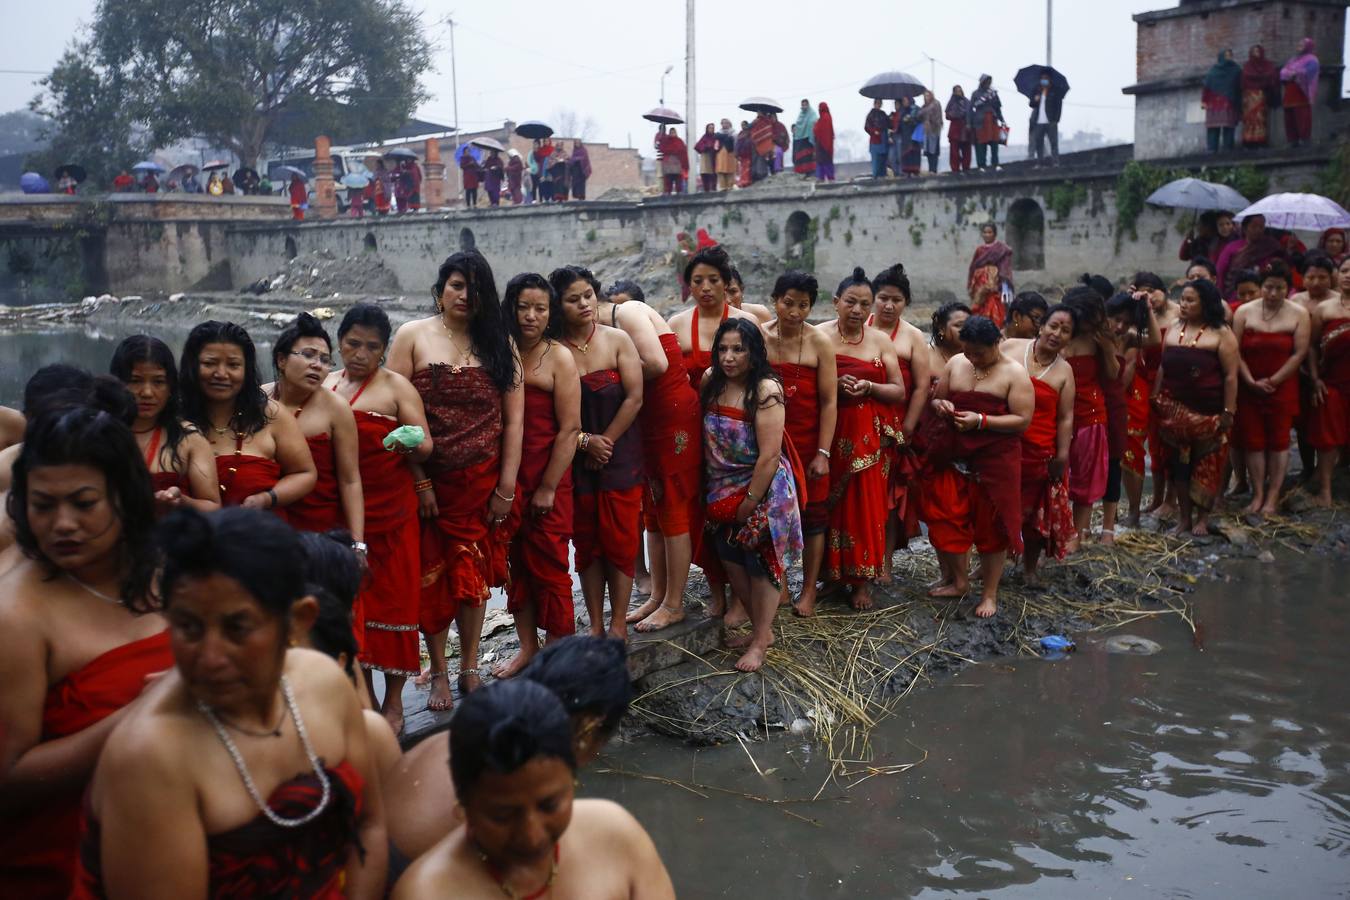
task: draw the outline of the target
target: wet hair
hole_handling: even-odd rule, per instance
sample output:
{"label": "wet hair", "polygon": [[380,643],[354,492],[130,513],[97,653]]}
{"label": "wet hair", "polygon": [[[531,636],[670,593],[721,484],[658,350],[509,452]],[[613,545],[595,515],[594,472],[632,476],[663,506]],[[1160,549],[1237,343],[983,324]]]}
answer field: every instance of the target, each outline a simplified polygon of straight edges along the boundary
{"label": "wet hair", "polygon": [[1111,281],[1103,276],[1084,273],[1078,281],[1083,285],[1094,290],[1099,295],[1103,302],[1110,298],[1115,292],[1115,287]]}
{"label": "wet hair", "polygon": [[1233,277],[1233,285],[1235,289],[1237,285],[1244,283],[1251,283],[1258,286],[1263,282],[1259,272],[1255,269],[1249,269],[1238,270]]}
{"label": "wet hair", "polygon": [[[16,542],[26,556],[44,565],[54,576],[60,568],[42,552],[28,516],[29,482],[32,471],[44,467],[68,465],[87,466],[103,473],[107,496],[122,529],[117,549],[123,566],[118,595],[123,607],[138,613],[156,608],[151,586],[157,562],[153,540],[155,514],[152,481],[127,420],[127,405],[134,420],[134,403],[121,384],[106,375],[94,382],[88,404],[48,407],[27,422],[22,447],[12,469],[12,480],[5,509],[13,524]],[[108,410],[122,405],[121,414]]]}
{"label": "wet hair", "polygon": [[1084,330],[1096,330],[1106,322],[1105,300],[1096,289],[1088,286],[1081,285],[1068,289],[1061,302],[1076,311],[1080,328]]}
{"label": "wet hair", "polygon": [[294,602],[306,594],[305,568],[296,562],[305,558],[299,535],[275,514],[243,507],[228,507],[205,514],[190,508],[176,510],[163,520],[157,532],[164,562],[161,587],[165,607],[170,606],[174,589],[184,578],[203,578],[217,573],[233,579],[253,596],[267,614],[285,620]]}
{"label": "wet hair", "polygon": [[388,316],[382,308],[375,304],[369,303],[357,303],[349,309],[342,319],[337,332],[338,340],[341,341],[352,327],[360,326],[374,329],[379,334],[382,345],[388,346],[392,333],[392,328]]}
{"label": "wet hair", "polygon": [[1211,277],[1217,277],[1217,268],[1215,263],[1207,257],[1202,256],[1198,256],[1191,259],[1187,266],[1187,271],[1196,267],[1201,267],[1210,273]]}
{"label": "wet hair", "polygon": [[550,321],[545,333],[549,338],[562,339],[565,327],[562,299],[566,292],[578,281],[585,281],[592,289],[597,299],[602,296],[600,282],[588,268],[575,265],[567,265],[553,270],[547,278],[556,301],[550,303]]}
{"label": "wet hair", "polygon": [[1016,295],[1008,307],[1009,319],[1013,313],[1018,313],[1027,318],[1032,318],[1034,313],[1038,311],[1044,315],[1049,306],[1043,295],[1034,291],[1025,291]]}
{"label": "wet hair", "polygon": [[451,275],[457,272],[464,277],[469,308],[469,333],[473,350],[481,362],[484,372],[500,391],[506,392],[516,383],[518,374],[512,346],[501,322],[500,303],[492,270],[486,259],[475,249],[452,254],[441,264],[432,292],[438,308],[445,285]]}
{"label": "wet hair", "polygon": [[990,347],[995,346],[1003,339],[1003,335],[992,319],[981,315],[971,315],[962,326],[959,335],[963,345],[970,345]]}
{"label": "wet hair", "polygon": [[467,800],[484,774],[511,774],[539,757],[561,760],[572,771],[576,770],[571,723],[563,703],[551,690],[531,680],[515,678],[494,682],[460,700],[451,721],[450,734],[450,773],[457,795]]}
{"label": "wet hair", "polygon": [[560,699],[569,716],[593,715],[601,718],[600,730],[602,737],[609,737],[618,726],[632,699],[632,687],[626,664],[627,652],[624,642],[615,638],[575,635],[548,643],[521,672],[521,677],[540,684],[552,691]]}
{"label": "wet hair", "polygon": [[1114,294],[1106,304],[1106,315],[1112,318],[1123,315],[1128,316],[1130,325],[1135,328],[1140,335],[1144,335],[1148,329],[1148,323],[1147,300],[1137,300],[1131,292],[1121,292]]}
{"label": "wet hair", "polygon": [[158,451],[162,467],[175,470],[181,463],[179,448],[186,434],[180,413],[179,384],[177,367],[171,350],[161,339],[145,335],[134,335],[124,339],[116,348],[110,363],[110,374],[129,387],[136,363],[145,363],[163,368],[168,388],[168,398],[155,424],[164,429],[166,440]]}
{"label": "wet hair", "polygon": [[745,287],[745,283],[742,276],[737,267],[733,265],[729,270],[730,276],[727,280],[728,285],[733,283],[739,285],[743,291]]}
{"label": "wet hair", "polygon": [[781,379],[768,361],[767,352],[762,334],[758,326],[749,318],[736,317],[726,319],[719,325],[712,343],[713,361],[710,369],[711,375],[701,389],[701,402],[705,412],[713,406],[727,383],[727,378],[717,359],[720,343],[724,336],[732,332],[739,334],[748,352],[747,386],[755,389],[747,389],[744,401],[747,422],[753,427],[757,413],[763,401],[757,397],[759,384],[766,380],[781,383]]}
{"label": "wet hair", "polygon": [[872,286],[874,293],[887,286],[894,287],[900,291],[908,305],[912,300],[911,286],[909,278],[902,263],[897,263],[877,274],[872,280]]}
{"label": "wet hair", "polygon": [[1167,288],[1160,276],[1155,273],[1148,271],[1140,271],[1135,273],[1130,283],[1137,289],[1153,291],[1156,290],[1165,292]]}
{"label": "wet hair", "polygon": [[991,221],[989,221],[981,224],[980,228],[981,234],[985,228],[994,230],[993,231],[996,237],[998,233],[998,228],[997,224]]}
{"label": "wet hair", "polygon": [[782,297],[790,290],[795,290],[806,295],[813,306],[817,299],[819,288],[817,280],[813,275],[795,270],[789,270],[778,277],[772,290],[771,297],[776,300]]}
{"label": "wet hair", "polygon": [[1069,316],[1072,324],[1071,332],[1071,336],[1076,336],[1079,328],[1079,319],[1077,311],[1072,307],[1063,303],[1059,303],[1048,307],[1042,324],[1049,321],[1051,317],[1058,313],[1064,313]]}
{"label": "wet hair", "polygon": [[857,286],[866,287],[870,293],[874,293],[874,288],[873,284],[866,276],[865,270],[861,267],[854,267],[850,275],[841,280],[835,292],[834,297],[841,297],[849,288]]}
{"label": "wet hair", "polygon": [[244,382],[235,400],[235,410],[231,421],[237,423],[238,431],[246,435],[256,434],[268,425],[267,410],[267,398],[263,392],[257,366],[255,346],[246,329],[234,323],[211,320],[196,325],[189,334],[180,357],[179,374],[183,416],[205,434],[211,426],[204,394],[199,383],[199,356],[204,346],[215,343],[236,345],[241,349],[244,357]]}
{"label": "wet hair", "polygon": [[548,299],[549,319],[544,331],[545,337],[557,337],[561,334],[562,312],[561,296],[544,276],[538,273],[528,272],[515,275],[507,284],[501,304],[501,311],[504,328],[518,346],[522,338],[520,330],[516,306],[522,293],[527,290],[539,290],[544,292]]}
{"label": "wet hair", "polygon": [[943,303],[931,316],[930,333],[932,341],[935,345],[939,343],[946,328],[951,318],[955,313],[961,312],[971,315],[971,309],[967,304],[957,301]]}
{"label": "wet hair", "polygon": [[1287,287],[1292,285],[1292,275],[1288,264],[1279,259],[1273,259],[1260,268],[1260,277],[1263,282],[1270,279],[1275,279],[1283,281]]}
{"label": "wet hair", "polygon": [[627,295],[632,301],[645,302],[646,298],[644,291],[636,281],[629,279],[620,279],[611,284],[604,292],[604,296],[609,299],[621,294]]}
{"label": "wet hair", "polygon": [[360,562],[351,547],[351,535],[342,529],[324,533],[306,532],[298,534],[304,558],[304,576],[307,592],[318,600],[319,614],[310,632],[310,641],[314,648],[337,660],[339,656],[346,654],[346,672],[351,675],[359,648],[352,626],[352,609],[361,586],[363,576]]}
{"label": "wet hair", "polygon": [[1202,305],[1202,317],[1206,326],[1215,328],[1222,327],[1225,323],[1225,305],[1219,290],[1215,284],[1205,279],[1197,279],[1185,283],[1184,288],[1194,289],[1199,295]]}
{"label": "wet hair", "polygon": [[[692,274],[695,268],[700,265],[709,266],[717,270],[723,281],[728,284],[732,281],[734,270],[728,253],[720,244],[699,250],[691,256],[684,266],[682,274],[685,284],[692,284]],[[735,273],[738,280],[740,273]]]}
{"label": "wet hair", "polygon": [[1323,270],[1330,274],[1334,275],[1338,267],[1332,259],[1326,254],[1317,250],[1313,250],[1304,259],[1301,271],[1304,275],[1310,268],[1318,268]]}
{"label": "wet hair", "polygon": [[78,394],[91,390],[95,377],[87,370],[69,364],[57,363],[43,366],[32,374],[25,385],[22,400],[22,413],[26,418],[31,419],[41,414],[42,410],[53,403],[60,404],[63,397],[69,397],[72,391]]}
{"label": "wet hair", "polygon": [[278,381],[285,359],[291,353],[296,342],[304,338],[321,338],[331,355],[333,347],[331,339],[317,318],[307,312],[300,312],[293,321],[280,332],[273,346],[273,363]]}

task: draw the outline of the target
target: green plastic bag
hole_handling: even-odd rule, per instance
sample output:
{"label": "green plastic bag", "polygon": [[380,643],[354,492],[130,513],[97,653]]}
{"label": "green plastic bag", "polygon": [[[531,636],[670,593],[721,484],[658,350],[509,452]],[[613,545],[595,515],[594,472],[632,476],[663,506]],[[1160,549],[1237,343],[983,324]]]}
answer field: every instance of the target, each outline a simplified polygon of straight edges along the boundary
{"label": "green plastic bag", "polygon": [[382,443],[386,450],[394,450],[400,446],[405,449],[412,449],[421,444],[425,437],[425,431],[419,426],[405,425],[394,429],[385,436]]}

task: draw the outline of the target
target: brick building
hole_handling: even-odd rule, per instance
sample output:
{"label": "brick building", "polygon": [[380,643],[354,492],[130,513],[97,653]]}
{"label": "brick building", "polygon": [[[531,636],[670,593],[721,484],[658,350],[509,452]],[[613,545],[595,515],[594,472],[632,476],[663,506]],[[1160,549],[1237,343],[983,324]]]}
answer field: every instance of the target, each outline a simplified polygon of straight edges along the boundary
{"label": "brick building", "polygon": [[[1341,100],[1344,68],[1343,50],[1348,0],[1183,0],[1177,7],[1137,14],[1137,82],[1122,91],[1135,97],[1135,155],[1139,160],[1192,155],[1205,152],[1204,112],[1200,104],[1203,78],[1222,50],[1231,48],[1238,64],[1245,62],[1252,44],[1263,44],[1267,57],[1280,66],[1294,55],[1302,38],[1313,37],[1321,66],[1319,93],[1313,112],[1314,141],[1345,140],[1350,115]],[[1282,114],[1277,110],[1272,114],[1271,147],[1285,146]]]}

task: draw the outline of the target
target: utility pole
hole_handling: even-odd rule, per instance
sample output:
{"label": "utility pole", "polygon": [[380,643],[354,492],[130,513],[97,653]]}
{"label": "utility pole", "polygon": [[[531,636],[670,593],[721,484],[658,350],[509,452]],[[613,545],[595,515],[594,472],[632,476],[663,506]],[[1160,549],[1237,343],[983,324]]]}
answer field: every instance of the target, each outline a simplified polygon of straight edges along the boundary
{"label": "utility pole", "polygon": [[455,189],[454,195],[457,201],[461,197],[460,173],[458,154],[461,136],[458,115],[457,73],[456,71],[453,12],[445,18],[450,31],[450,42],[452,77],[452,86],[454,121],[454,148],[450,168],[453,173],[453,182]]}
{"label": "utility pole", "polygon": [[685,118],[686,130],[686,146],[691,149],[697,140],[696,107],[695,94],[696,90],[695,25],[695,0],[686,0],[686,114]]}
{"label": "utility pole", "polygon": [[1051,67],[1052,63],[1053,0],[1047,0],[1046,33],[1046,65]]}

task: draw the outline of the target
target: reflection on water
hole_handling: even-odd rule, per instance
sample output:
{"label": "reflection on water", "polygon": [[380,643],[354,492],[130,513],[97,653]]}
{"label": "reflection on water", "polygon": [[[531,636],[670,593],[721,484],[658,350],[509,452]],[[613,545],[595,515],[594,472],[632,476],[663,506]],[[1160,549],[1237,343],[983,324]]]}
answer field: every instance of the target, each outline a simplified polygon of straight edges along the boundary
{"label": "reflection on water", "polygon": [[[928,759],[905,775],[876,776],[847,792],[828,787],[833,802],[771,804],[712,794],[706,799],[667,784],[609,775],[589,774],[584,789],[623,801],[651,830],[684,897],[753,896],[819,898],[975,895],[1034,896],[1305,897],[1343,895],[1350,886],[1350,720],[1344,699],[1349,673],[1347,599],[1329,561],[1299,557],[1275,567],[1243,564],[1233,585],[1202,587],[1195,604],[1208,634],[1205,652],[1195,651],[1178,623],[1135,624],[1131,630],[1164,644],[1162,653],[1149,657],[1108,655],[1089,637],[1082,650],[1067,661],[982,665],[915,695],[872,736],[879,765]],[[788,737],[749,746],[766,778],[757,774],[739,745],[698,752],[653,740],[615,748],[601,764],[778,799],[812,797],[825,777],[816,750]]]}

